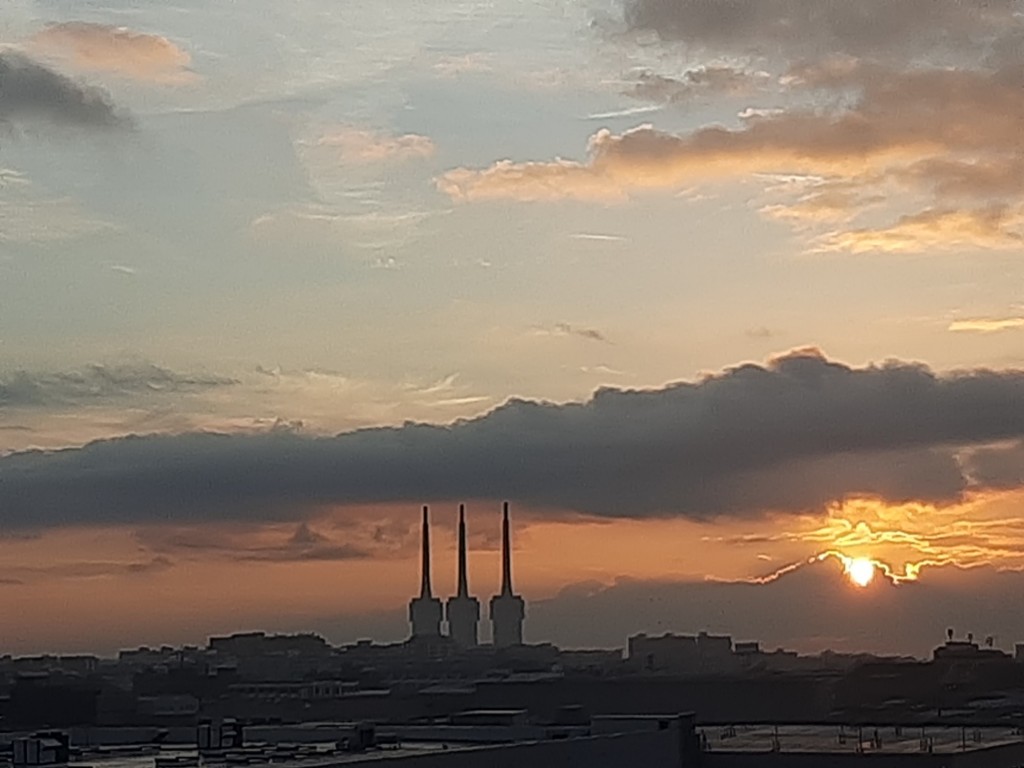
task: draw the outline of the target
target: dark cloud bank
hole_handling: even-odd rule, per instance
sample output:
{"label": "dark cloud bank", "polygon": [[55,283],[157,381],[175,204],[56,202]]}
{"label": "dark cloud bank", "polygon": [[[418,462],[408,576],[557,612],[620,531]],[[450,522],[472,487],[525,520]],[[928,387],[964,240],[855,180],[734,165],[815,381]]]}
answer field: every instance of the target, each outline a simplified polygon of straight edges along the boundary
{"label": "dark cloud bank", "polygon": [[116,108],[105,91],[98,88],[82,85],[20,53],[0,50],[0,124],[30,122],[65,127],[114,128],[127,126],[131,120]]}
{"label": "dark cloud bank", "polygon": [[227,519],[298,519],[328,504],[507,498],[538,508],[556,508],[603,516],[686,516],[698,519],[765,512],[807,512],[852,495],[875,495],[891,501],[955,502],[974,489],[1015,487],[1021,476],[1019,439],[1024,438],[1024,371],[977,370],[941,377],[923,365],[895,362],[859,369],[827,360],[815,351],[798,351],[774,360],[766,366],[744,365],[693,383],[680,383],[649,391],[599,390],[589,402],[562,405],[513,400],[483,416],[442,426],[409,423],[399,428],[376,428],[320,438],[282,432],[255,435],[193,434],[121,438],[50,453],[31,452],[0,458],[0,525],[7,529],[79,524]]}
{"label": "dark cloud bank", "polygon": [[[506,498],[538,508],[555,508],[605,516],[686,516],[698,519],[772,511],[807,512],[852,495],[875,495],[891,501],[955,502],[973,489],[1015,487],[1020,481],[1023,452],[1015,441],[1024,437],[1024,372],[981,370],[941,377],[925,367],[894,361],[879,367],[852,369],[810,350],[788,353],[764,366],[746,365],[698,381],[649,390],[600,389],[588,402],[561,404],[512,400],[485,416],[445,426],[418,424],[360,430],[331,437],[313,437],[292,433],[129,436],[53,453],[33,452],[0,458],[0,526],[10,528],[101,523],[228,519],[293,519],[324,505]],[[985,450],[964,453],[964,446],[983,446]]]}

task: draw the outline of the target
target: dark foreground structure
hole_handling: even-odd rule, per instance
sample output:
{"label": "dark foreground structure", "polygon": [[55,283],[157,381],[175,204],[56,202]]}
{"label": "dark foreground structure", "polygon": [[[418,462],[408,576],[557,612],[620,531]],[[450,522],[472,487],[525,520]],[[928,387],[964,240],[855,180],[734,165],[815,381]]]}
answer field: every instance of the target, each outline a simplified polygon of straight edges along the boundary
{"label": "dark foreground structure", "polygon": [[0,760],[18,768],[54,768],[81,763],[96,768],[233,768],[241,765],[271,768],[346,768],[385,764],[403,768],[718,768],[1017,768],[1024,766],[1024,743],[1018,729],[942,727],[904,729],[900,726],[855,727],[811,725],[738,725],[709,728],[696,726],[693,716],[597,716],[584,725],[537,725],[519,710],[470,711],[444,721],[406,725],[378,726],[368,722],[285,725],[245,725],[233,720],[202,724],[195,729],[79,729],[66,733],[0,734]]}

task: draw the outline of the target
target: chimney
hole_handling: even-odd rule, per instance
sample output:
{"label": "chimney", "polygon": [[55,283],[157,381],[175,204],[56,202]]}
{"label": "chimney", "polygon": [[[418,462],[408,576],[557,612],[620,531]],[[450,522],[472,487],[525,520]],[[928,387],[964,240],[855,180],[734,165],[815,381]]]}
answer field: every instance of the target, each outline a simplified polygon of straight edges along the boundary
{"label": "chimney", "polygon": [[511,568],[511,550],[510,533],[509,510],[509,504],[506,500],[503,505],[502,540],[502,576],[501,595],[513,596]]}
{"label": "chimney", "polygon": [[422,512],[422,553],[421,557],[422,563],[421,591],[420,598],[432,598],[432,593],[430,575],[430,555],[429,532],[428,506],[424,505]]}
{"label": "chimney", "polygon": [[468,583],[467,560],[467,550],[465,514],[465,505],[460,503],[459,508],[458,539],[458,578],[457,597],[469,597]]}

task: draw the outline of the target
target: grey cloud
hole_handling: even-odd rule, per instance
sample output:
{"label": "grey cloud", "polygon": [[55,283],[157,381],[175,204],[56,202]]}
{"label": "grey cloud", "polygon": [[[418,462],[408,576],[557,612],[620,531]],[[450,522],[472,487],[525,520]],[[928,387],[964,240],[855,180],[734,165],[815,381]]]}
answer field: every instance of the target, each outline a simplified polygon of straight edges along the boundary
{"label": "grey cloud", "polygon": [[625,19],[631,28],[655,33],[665,39],[682,41],[697,46],[767,54],[815,54],[839,52],[861,55],[905,57],[915,54],[933,55],[937,52],[971,50],[990,45],[1009,30],[1019,28],[1016,0],[793,0],[625,0]]}
{"label": "grey cloud", "polygon": [[576,336],[588,340],[608,343],[608,338],[599,330],[592,328],[575,326],[571,324],[562,322],[558,323],[554,326],[554,332],[559,335]]}
{"label": "grey cloud", "polygon": [[30,452],[0,458],[0,527],[11,529],[83,524],[231,520],[301,520],[326,505],[466,499],[511,499],[539,509],[560,509],[605,516],[685,516],[698,519],[772,511],[804,513],[853,495],[955,502],[969,489],[984,489],[956,459],[963,448],[1024,438],[1024,371],[978,370],[940,376],[923,365],[897,362],[857,369],[828,360],[812,349],[780,356],[765,366],[746,364],[703,379],[649,390],[600,389],[588,402],[563,404],[513,400],[483,416],[443,426],[409,423],[397,428],[372,428],[321,438],[288,433],[167,435],[116,439],[50,453]]}
{"label": "grey cloud", "polygon": [[1024,440],[1008,446],[984,448],[970,454],[970,468],[972,479],[977,483],[991,488],[1010,489],[1024,486]]}
{"label": "grey cloud", "polygon": [[41,122],[59,126],[71,126],[95,128],[111,128],[127,126],[131,121],[113,105],[108,94],[99,88],[82,85],[22,54],[11,51],[0,51],[0,124],[7,122]]}
{"label": "grey cloud", "polygon": [[233,561],[250,562],[296,562],[335,561],[357,559],[371,556],[370,550],[349,542],[339,543],[313,529],[305,522],[300,522],[291,536],[271,543],[267,542],[260,527],[248,528],[244,526],[212,529],[202,527],[182,528],[159,526],[139,529],[135,535],[140,545],[146,549],[161,554],[155,560],[166,560],[168,553],[187,558],[200,554]]}
{"label": "grey cloud", "polygon": [[710,67],[706,66],[687,71],[679,78],[669,77],[649,71],[641,72],[636,83],[630,92],[635,97],[655,102],[670,103],[685,103],[702,96],[739,95],[747,93],[764,84],[764,77],[730,67]]}
{"label": "grey cloud", "polygon": [[237,560],[260,562],[334,562],[370,557],[369,553],[357,547],[346,545],[331,545],[300,548],[291,548],[269,549],[257,552],[253,552],[238,556]]}
{"label": "grey cloud", "polygon": [[238,384],[236,380],[218,375],[180,373],[148,363],[129,363],[114,365],[95,364],[76,371],[41,373],[18,371],[6,375],[0,374],[0,408],[8,407],[21,408],[56,406],[109,401],[132,396],[195,392]]}

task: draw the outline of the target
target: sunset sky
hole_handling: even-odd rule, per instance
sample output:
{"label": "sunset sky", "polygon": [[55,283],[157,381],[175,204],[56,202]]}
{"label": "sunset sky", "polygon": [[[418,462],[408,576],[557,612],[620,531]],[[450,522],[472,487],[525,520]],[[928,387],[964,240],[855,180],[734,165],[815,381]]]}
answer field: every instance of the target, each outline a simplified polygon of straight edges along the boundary
{"label": "sunset sky", "polygon": [[[1024,5],[1014,0],[700,0],[5,0],[0,7],[0,617],[0,655],[204,641],[208,634],[252,629],[321,631],[332,641],[403,639],[407,601],[418,587],[418,507],[432,505],[437,592],[453,589],[455,507],[468,503],[471,590],[484,599],[497,588],[500,501],[513,503],[516,587],[528,601],[526,639],[573,646],[621,646],[632,632],[722,632],[809,652],[827,648],[925,654],[953,627],[1008,647],[1024,638],[1024,26]],[[845,573],[854,557],[875,562],[875,579],[860,588]]]}

